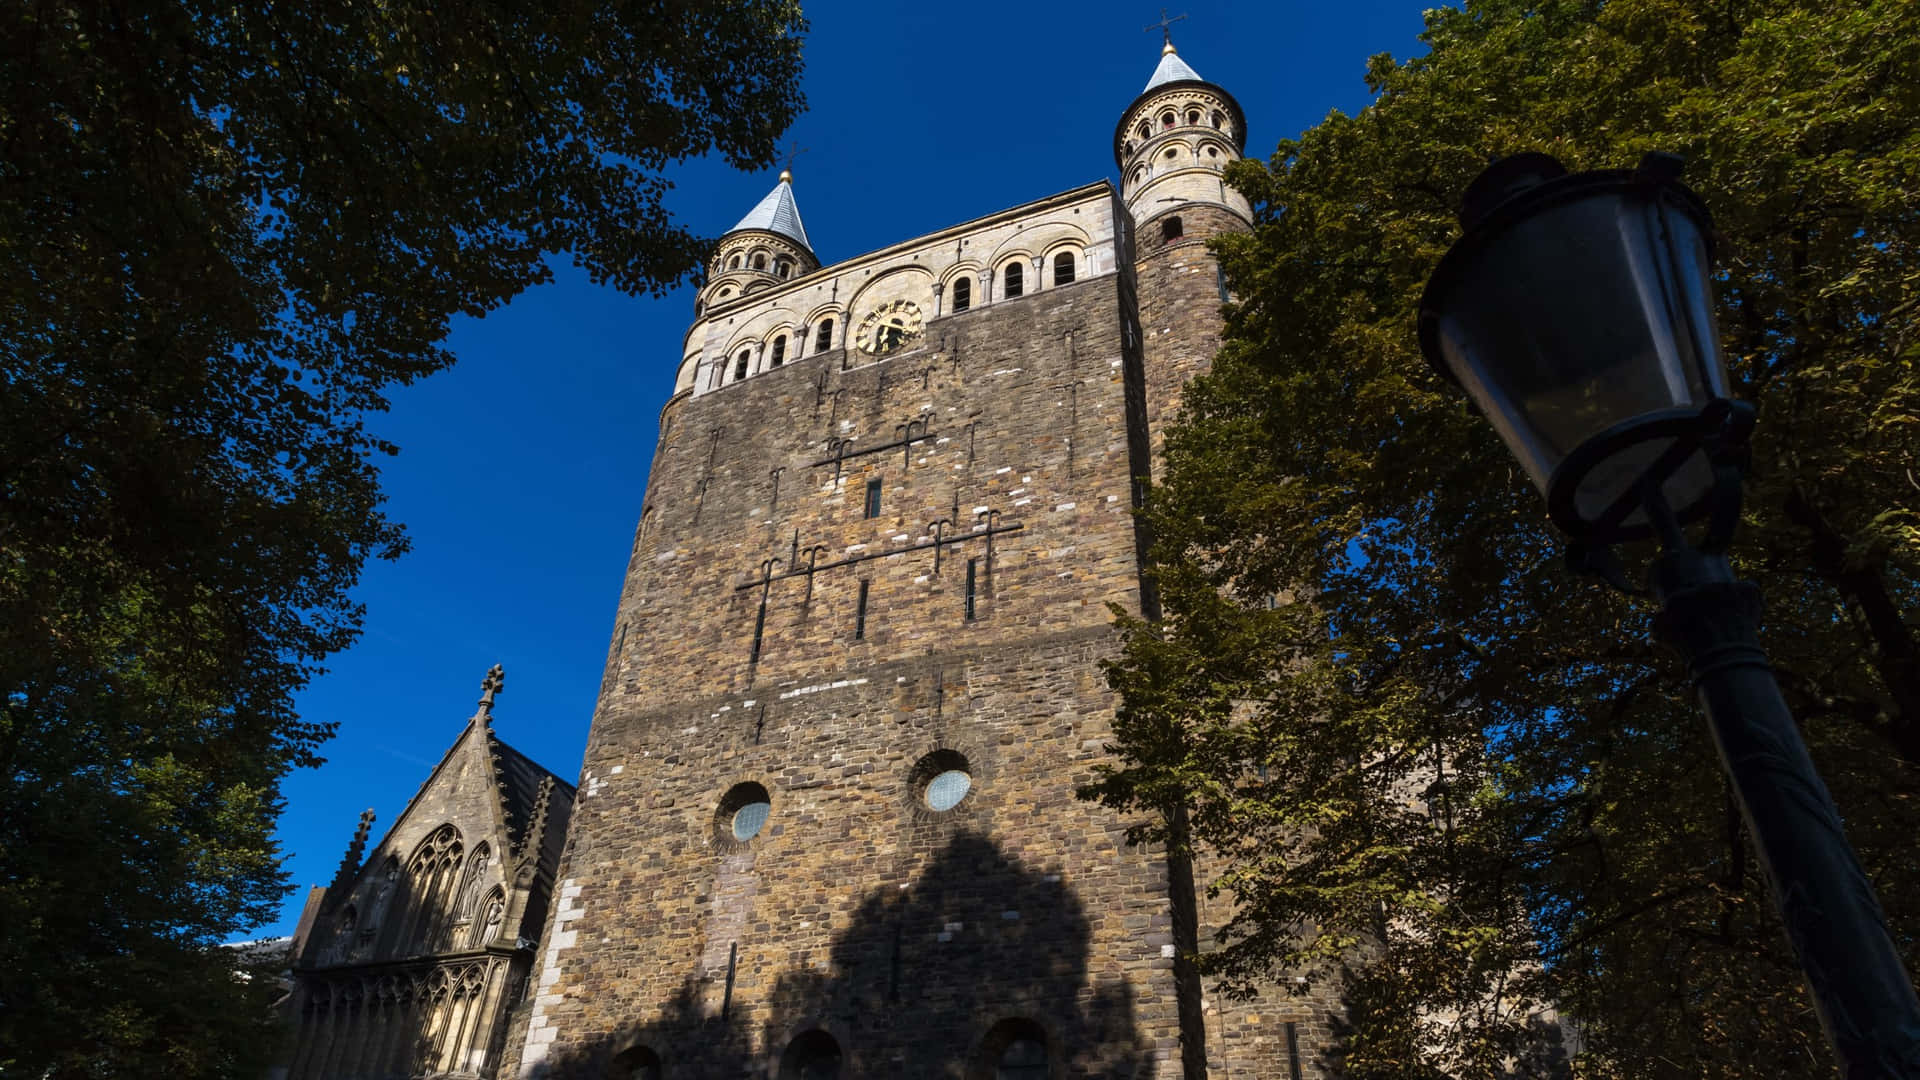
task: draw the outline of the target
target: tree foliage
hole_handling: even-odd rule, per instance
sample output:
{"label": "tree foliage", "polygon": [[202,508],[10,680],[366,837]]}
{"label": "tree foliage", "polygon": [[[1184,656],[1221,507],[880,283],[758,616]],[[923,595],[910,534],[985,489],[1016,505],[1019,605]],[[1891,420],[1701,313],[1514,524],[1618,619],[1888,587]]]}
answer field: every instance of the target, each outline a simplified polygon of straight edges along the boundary
{"label": "tree foliage", "polygon": [[1426,279],[1459,230],[1453,215],[1463,188],[1491,157],[1538,149],[1577,169],[1631,166],[1647,150],[1679,151],[1720,232],[1719,316],[1739,395],[1761,410],[1735,563],[1766,590],[1765,643],[1912,965],[1920,922],[1920,872],[1908,853],[1920,815],[1920,667],[1914,660],[1920,550],[1920,5],[1913,1],[1474,0],[1428,13],[1424,57],[1371,62],[1372,103],[1356,116],[1335,115],[1231,177],[1256,205],[1256,229],[1215,243],[1234,294],[1224,347],[1167,439],[1164,479],[1147,500],[1164,620],[1123,620],[1127,648],[1109,675],[1124,701],[1116,736],[1123,761],[1082,794],[1160,813],[1150,833],[1218,860],[1237,915],[1201,962],[1238,992],[1272,991],[1276,974],[1343,980],[1352,1012],[1343,1050],[1353,1077],[1530,1074],[1553,1049],[1538,1012],[1554,1006],[1577,1021],[1575,1071],[1587,1077],[1832,1076],[1830,1059],[1676,659],[1649,644],[1650,606],[1566,571],[1540,501],[1488,426],[1428,368],[1416,344],[1414,311]]}
{"label": "tree foliage", "polygon": [[693,269],[703,245],[666,214],[664,166],[713,151],[737,166],[765,162],[797,110],[801,18],[791,0],[441,4],[330,0],[301,4],[22,1],[0,9],[0,925],[0,1073],[238,1075],[263,1046],[264,1007],[213,942],[273,918],[286,885],[270,835],[286,770],[311,763],[331,726],[296,716],[290,696],[356,634],[361,611],[347,593],[368,556],[398,556],[405,537],[382,512],[376,458],[394,451],[365,426],[387,390],[450,365],[442,343],[454,314],[480,315],[548,276],[547,257],[564,251],[620,289],[660,291]]}

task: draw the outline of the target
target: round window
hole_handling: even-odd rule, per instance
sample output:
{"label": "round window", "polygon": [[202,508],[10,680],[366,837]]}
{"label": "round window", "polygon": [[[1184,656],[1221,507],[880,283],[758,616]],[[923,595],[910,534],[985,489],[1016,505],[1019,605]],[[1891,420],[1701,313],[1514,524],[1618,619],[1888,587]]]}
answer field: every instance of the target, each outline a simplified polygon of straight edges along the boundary
{"label": "round window", "polygon": [[734,813],[731,827],[735,840],[746,841],[757,835],[765,825],[771,810],[770,802],[758,801],[749,803],[741,807]]}
{"label": "round window", "polygon": [[771,798],[766,788],[758,783],[747,782],[733,785],[716,806],[712,824],[712,842],[722,851],[741,851],[744,845],[763,831],[771,812]]}
{"label": "round window", "polygon": [[927,804],[932,810],[944,812],[953,808],[967,795],[971,787],[971,777],[965,770],[949,769],[938,774],[928,783],[925,794]]}

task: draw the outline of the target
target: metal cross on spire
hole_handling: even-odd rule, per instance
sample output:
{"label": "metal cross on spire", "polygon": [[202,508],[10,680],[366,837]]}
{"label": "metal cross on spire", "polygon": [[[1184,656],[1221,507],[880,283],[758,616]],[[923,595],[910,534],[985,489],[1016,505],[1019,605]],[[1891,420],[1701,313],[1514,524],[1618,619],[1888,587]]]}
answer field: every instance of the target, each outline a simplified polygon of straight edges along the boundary
{"label": "metal cross on spire", "polygon": [[1170,50],[1172,46],[1170,29],[1172,24],[1187,18],[1186,14],[1169,18],[1166,8],[1161,8],[1161,20],[1142,28],[1144,33],[1157,28],[1162,31],[1164,46]]}
{"label": "metal cross on spire", "polygon": [[477,721],[490,722],[495,695],[504,689],[504,667],[496,662],[488,671],[482,682],[482,692],[473,719]]}
{"label": "metal cross on spire", "polygon": [[800,147],[796,140],[789,142],[785,155],[785,163],[780,179],[791,182],[792,176],[792,166],[796,157],[800,154],[807,152],[810,148]]}

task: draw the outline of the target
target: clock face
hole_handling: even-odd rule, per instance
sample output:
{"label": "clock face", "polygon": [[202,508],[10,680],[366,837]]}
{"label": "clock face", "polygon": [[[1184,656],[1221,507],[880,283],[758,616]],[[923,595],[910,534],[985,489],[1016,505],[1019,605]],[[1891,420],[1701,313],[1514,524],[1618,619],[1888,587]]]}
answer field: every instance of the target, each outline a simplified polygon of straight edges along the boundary
{"label": "clock face", "polygon": [[921,314],[915,305],[905,300],[896,300],[871,312],[861,323],[856,338],[857,346],[864,352],[874,355],[885,355],[901,348],[919,336],[921,328]]}

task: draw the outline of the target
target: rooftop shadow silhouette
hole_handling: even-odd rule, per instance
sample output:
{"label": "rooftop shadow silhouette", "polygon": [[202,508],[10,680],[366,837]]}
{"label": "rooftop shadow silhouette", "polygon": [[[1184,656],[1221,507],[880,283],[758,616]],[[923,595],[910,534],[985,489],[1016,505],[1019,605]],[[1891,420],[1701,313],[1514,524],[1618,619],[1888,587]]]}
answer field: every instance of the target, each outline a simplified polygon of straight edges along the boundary
{"label": "rooftop shadow silhouette", "polygon": [[1102,959],[1097,976],[1092,971],[1093,929],[1080,899],[1060,877],[1025,866],[979,833],[953,832],[904,887],[896,881],[867,892],[833,940],[827,958],[792,955],[777,963],[770,982],[744,971],[718,1011],[707,983],[691,969],[679,992],[655,1013],[550,1057],[537,1075],[557,1080],[612,1077],[621,1080],[795,1080],[881,1078],[912,1080],[1036,1080],[1075,1077],[1127,1080],[1151,1075],[1155,1048],[1137,1029],[1134,997],[1117,960]]}

